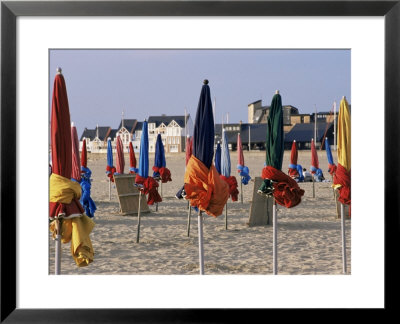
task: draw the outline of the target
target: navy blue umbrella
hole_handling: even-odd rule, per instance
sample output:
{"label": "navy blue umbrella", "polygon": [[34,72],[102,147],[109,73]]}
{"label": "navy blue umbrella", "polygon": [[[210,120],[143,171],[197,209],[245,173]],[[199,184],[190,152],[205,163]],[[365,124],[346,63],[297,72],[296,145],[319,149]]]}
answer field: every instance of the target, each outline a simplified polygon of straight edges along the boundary
{"label": "navy blue umbrella", "polygon": [[166,162],[165,157],[164,146],[162,142],[161,135],[162,134],[158,134],[157,137],[156,143],[155,154],[154,167],[155,167],[157,171],[154,170],[153,174],[153,178],[160,178],[160,174],[158,169],[162,168],[162,167],[166,168]]}
{"label": "navy blue umbrella", "polygon": [[193,142],[193,155],[202,162],[207,168],[211,168],[214,152],[214,125],[213,112],[209,86],[208,85],[208,80],[205,80],[201,92],[198,104],[194,127]]}
{"label": "navy blue umbrella", "polygon": [[220,175],[221,173],[221,146],[219,142],[217,143],[217,147],[216,149],[214,161],[215,167]]}
{"label": "navy blue umbrella", "polygon": [[149,161],[148,152],[149,148],[148,133],[148,123],[149,122],[145,121],[143,122],[142,131],[140,149],[139,166],[138,173],[142,178],[146,178],[148,177],[149,167]]}

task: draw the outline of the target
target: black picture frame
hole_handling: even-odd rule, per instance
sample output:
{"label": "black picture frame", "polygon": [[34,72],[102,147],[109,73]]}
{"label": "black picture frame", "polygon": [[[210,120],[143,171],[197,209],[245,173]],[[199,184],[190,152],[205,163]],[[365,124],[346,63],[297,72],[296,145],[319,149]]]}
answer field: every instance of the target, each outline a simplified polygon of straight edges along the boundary
{"label": "black picture frame", "polygon": [[[383,16],[385,20],[385,106],[384,113],[385,129],[384,134],[385,166],[371,166],[376,168],[371,176],[371,196],[375,190],[384,190],[385,230],[385,311],[395,310],[397,306],[395,297],[398,293],[399,281],[395,265],[398,255],[399,237],[400,221],[399,217],[400,193],[397,186],[400,179],[399,167],[400,143],[399,139],[400,109],[400,0],[390,1],[273,1],[269,0],[253,1],[184,1],[63,1],[1,1],[1,242],[1,322],[10,323],[135,323],[162,322],[168,323],[237,322],[244,313],[250,322],[265,315],[263,309],[93,309],[16,309],[16,183],[16,40],[16,17],[21,16]],[[372,181],[375,176],[384,177],[384,188],[375,188]],[[389,252],[394,249],[395,253]]]}

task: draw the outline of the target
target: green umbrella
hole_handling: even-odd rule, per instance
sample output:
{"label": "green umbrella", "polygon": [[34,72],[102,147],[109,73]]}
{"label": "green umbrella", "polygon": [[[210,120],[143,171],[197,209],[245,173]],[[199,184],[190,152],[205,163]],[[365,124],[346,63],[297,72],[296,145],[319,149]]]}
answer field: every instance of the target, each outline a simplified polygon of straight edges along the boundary
{"label": "green umbrella", "polygon": [[273,97],[271,104],[270,110],[267,121],[266,146],[266,166],[272,166],[280,171],[282,168],[283,157],[284,149],[284,143],[283,120],[282,101],[279,93],[276,93]]}

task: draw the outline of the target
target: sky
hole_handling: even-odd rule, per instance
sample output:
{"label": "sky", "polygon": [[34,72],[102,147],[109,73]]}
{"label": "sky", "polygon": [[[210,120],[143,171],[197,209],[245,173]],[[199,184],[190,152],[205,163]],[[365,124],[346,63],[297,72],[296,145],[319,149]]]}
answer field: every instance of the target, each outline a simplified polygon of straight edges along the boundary
{"label": "sky", "polygon": [[300,113],[312,113],[316,111],[330,111],[335,100],[338,108],[341,99],[344,95],[351,105],[351,50],[268,50],[260,49],[246,50],[242,49],[198,50],[158,50],[128,49],[114,50],[52,49],[49,53],[49,102],[51,102],[54,79],[57,67],[61,67],[66,83],[71,120],[76,126],[80,138],[85,127],[93,130],[97,125],[117,128],[124,112],[124,118],[142,121],[150,116],[165,115],[184,115],[186,109],[194,121],[203,80],[208,78],[213,104],[215,101],[215,115],[216,123],[227,122],[232,123],[248,121],[248,104],[262,99],[262,105],[269,105],[276,90],[280,92],[283,105],[291,105],[297,107]]}

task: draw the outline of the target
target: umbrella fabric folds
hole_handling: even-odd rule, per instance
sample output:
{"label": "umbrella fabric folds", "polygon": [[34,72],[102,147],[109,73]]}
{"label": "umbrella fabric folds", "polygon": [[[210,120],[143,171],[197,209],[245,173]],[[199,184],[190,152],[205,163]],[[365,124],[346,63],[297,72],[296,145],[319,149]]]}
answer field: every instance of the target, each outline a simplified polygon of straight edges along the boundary
{"label": "umbrella fabric folds", "polygon": [[164,146],[162,142],[161,134],[158,134],[157,136],[155,152],[155,157],[153,169],[153,178],[157,179],[161,179],[162,183],[165,183],[169,181],[172,181],[171,177],[171,173],[169,169],[167,168],[166,167],[166,162],[165,155]]}
{"label": "umbrella fabric folds", "polygon": [[221,174],[221,146],[219,142],[218,141],[215,154],[214,163],[216,169],[219,174]]}
{"label": "umbrella fabric folds", "polygon": [[249,169],[244,163],[244,157],[240,133],[238,133],[237,140],[237,146],[238,158],[237,171],[240,175],[242,184],[247,185],[249,181],[251,178],[249,174]]}
{"label": "umbrella fabric folds", "polygon": [[80,201],[81,205],[85,208],[86,215],[92,218],[94,217],[94,213],[96,209],[96,206],[90,195],[91,187],[91,170],[87,166],[87,155],[86,140],[84,140],[83,143],[81,155],[81,179],[80,184],[82,189],[82,193]]}
{"label": "umbrella fabric folds", "polygon": [[229,185],[229,193],[232,200],[233,201],[237,201],[239,192],[237,188],[238,186],[237,182],[236,177],[230,175],[231,173],[231,166],[229,150],[227,138],[225,130],[223,130],[223,147],[221,157],[221,173],[220,177]]}
{"label": "umbrella fabric folds", "polygon": [[123,174],[124,172],[125,162],[124,158],[123,145],[121,138],[121,136],[117,136],[116,149],[116,174]]}
{"label": "umbrella fabric folds", "polygon": [[327,156],[328,164],[328,169],[329,173],[333,176],[333,175],[336,171],[337,166],[335,164],[333,160],[333,158],[328,138],[326,138],[325,141],[326,152]]}
{"label": "umbrella fabric folds", "polygon": [[284,145],[283,120],[282,103],[280,94],[275,94],[272,100],[270,111],[267,122],[266,153],[266,165],[262,171],[262,178],[265,180],[257,192],[274,196],[277,203],[288,208],[294,207],[301,202],[301,198],[304,194],[304,190],[299,187],[296,181],[281,171],[283,159]]}
{"label": "umbrella fabric folds", "polygon": [[320,182],[325,179],[324,178],[322,170],[319,167],[319,162],[317,152],[315,146],[314,139],[312,139],[311,144],[311,165],[310,170],[313,175],[314,175],[314,179],[318,182]]}
{"label": "umbrella fabric folds", "polygon": [[72,166],[71,179],[80,182],[81,178],[80,162],[79,149],[79,142],[76,128],[72,122],[71,126],[71,130],[72,150]]}
{"label": "umbrella fabric folds", "polygon": [[351,204],[351,131],[350,114],[348,105],[347,101],[344,97],[340,103],[340,108],[338,118],[338,144],[337,148],[338,156],[338,163],[336,171],[334,177],[334,188],[339,190],[339,197],[338,199],[341,203],[349,205]]}
{"label": "umbrella fabric folds", "polygon": [[229,188],[226,182],[221,179],[215,167],[212,163],[214,152],[214,124],[212,106],[210,94],[210,90],[207,79],[202,87],[197,109],[194,128],[193,143],[193,153],[187,165],[184,180],[184,187],[186,194],[185,199],[190,201],[191,206],[197,207],[208,214],[216,217],[222,214],[225,205],[229,197]]}
{"label": "umbrella fabric folds", "polygon": [[141,140],[140,151],[139,165],[138,172],[135,178],[135,183],[143,186],[138,188],[143,194],[148,195],[147,205],[153,205],[154,203],[161,202],[162,200],[157,190],[158,186],[159,186],[157,182],[154,178],[148,176],[149,168],[148,147],[149,149],[148,136],[148,122],[144,121],[143,123]]}
{"label": "umbrella fabric folds", "polygon": [[138,172],[138,169],[136,167],[137,162],[136,161],[135,153],[134,151],[132,142],[130,142],[129,145],[129,151],[130,163],[130,167],[129,172],[132,174],[134,174]]}
{"label": "umbrella fabric folds", "polygon": [[[50,177],[49,217],[51,221],[50,226],[50,230],[53,234],[53,238],[60,234],[63,243],[71,242],[71,253],[75,261],[78,266],[85,266],[92,262],[94,253],[89,235],[95,224],[85,213],[79,201],[81,194],[81,188],[78,182],[70,180],[72,172],[72,148],[69,107],[65,81],[63,76],[60,72],[55,76],[53,92],[51,116],[51,143],[52,165],[52,173]],[[61,223],[58,228],[59,221]]]}
{"label": "umbrella fabric folds", "polygon": [[107,162],[106,173],[112,182],[114,182],[113,175],[116,171],[116,169],[113,165],[113,156],[112,147],[111,138],[108,138],[107,145]]}

